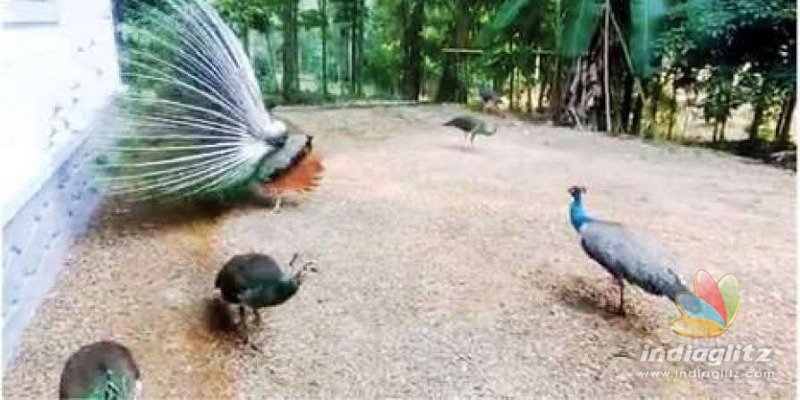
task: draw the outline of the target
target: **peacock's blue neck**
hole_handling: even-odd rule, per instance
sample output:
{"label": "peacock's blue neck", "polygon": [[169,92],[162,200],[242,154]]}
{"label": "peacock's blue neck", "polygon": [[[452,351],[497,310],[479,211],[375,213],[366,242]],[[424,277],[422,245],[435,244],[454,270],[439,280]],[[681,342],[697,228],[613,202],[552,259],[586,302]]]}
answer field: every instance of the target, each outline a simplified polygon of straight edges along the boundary
{"label": "peacock's blue neck", "polygon": [[575,197],[570,206],[570,221],[575,230],[579,231],[582,226],[587,222],[591,220],[591,217],[588,215],[580,197]]}

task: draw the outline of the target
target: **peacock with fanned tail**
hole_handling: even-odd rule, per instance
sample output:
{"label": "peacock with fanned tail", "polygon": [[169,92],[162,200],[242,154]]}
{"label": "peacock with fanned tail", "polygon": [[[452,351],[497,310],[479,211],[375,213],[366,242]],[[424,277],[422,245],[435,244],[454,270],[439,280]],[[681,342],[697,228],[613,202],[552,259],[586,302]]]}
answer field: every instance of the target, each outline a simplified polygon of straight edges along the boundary
{"label": "peacock with fanned tail", "polygon": [[239,41],[215,10],[201,0],[168,0],[162,9],[145,6],[136,26],[126,26],[127,34],[140,44],[124,49],[125,76],[132,86],[118,101],[106,134],[97,136],[100,153],[96,159],[103,181],[114,193],[145,200],[160,199],[205,199],[241,201],[246,198],[274,199],[277,209],[283,196],[290,193],[306,193],[317,185],[322,169],[321,159],[312,147],[312,136],[287,130],[287,125],[274,117],[266,107],[251,65]]}
{"label": "peacock with fanned tail", "polygon": [[624,286],[626,281],[641,288],[645,291],[654,295],[665,296],[674,301],[677,295],[682,292],[689,292],[682,279],[674,271],[673,263],[662,249],[638,237],[619,223],[597,219],[588,215],[583,202],[583,196],[586,192],[585,187],[573,186],[568,191],[572,198],[569,214],[571,225],[579,233],[582,247],[586,254],[609,272],[619,288],[619,296],[618,313],[624,313]]}

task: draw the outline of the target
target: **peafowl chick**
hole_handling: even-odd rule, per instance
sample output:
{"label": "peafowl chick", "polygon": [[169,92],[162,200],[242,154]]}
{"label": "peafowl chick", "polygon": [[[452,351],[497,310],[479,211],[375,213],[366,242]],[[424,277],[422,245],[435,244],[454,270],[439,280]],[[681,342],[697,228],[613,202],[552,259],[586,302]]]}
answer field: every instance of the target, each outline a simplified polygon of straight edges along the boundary
{"label": "peafowl chick", "polygon": [[607,270],[619,287],[619,301],[618,314],[624,314],[624,287],[626,281],[637,286],[654,295],[665,296],[674,301],[677,294],[684,291],[689,291],[682,280],[673,270],[673,264],[661,249],[643,241],[619,223],[596,219],[588,215],[583,202],[583,197],[586,192],[584,187],[572,186],[568,191],[572,198],[569,214],[571,224],[580,236],[582,248],[588,256]]}
{"label": "peafowl chick", "polygon": [[[240,324],[243,328],[245,340],[249,342],[245,306],[253,310],[256,325],[260,326],[262,320],[258,309],[279,305],[295,295],[303,281],[306,271],[316,272],[314,261],[308,261],[294,273],[285,273],[274,259],[267,255],[255,253],[235,256],[225,264],[217,276],[215,283],[215,288],[220,289],[222,297],[227,303],[239,305]],[[300,256],[295,253],[288,265],[290,270],[295,269],[295,264]]]}
{"label": "peafowl chick", "polygon": [[86,399],[109,400],[135,399],[141,392],[140,372],[129,350],[124,346],[111,341],[100,341],[83,347],[68,358],[61,375],[59,394],[59,399]]}
{"label": "peafowl chick", "polygon": [[496,127],[492,124],[488,122],[468,115],[458,116],[443,124],[445,126],[453,126],[463,131],[465,135],[465,138],[468,138],[471,145],[474,145],[474,140],[477,135],[488,136],[492,136],[496,131]]}

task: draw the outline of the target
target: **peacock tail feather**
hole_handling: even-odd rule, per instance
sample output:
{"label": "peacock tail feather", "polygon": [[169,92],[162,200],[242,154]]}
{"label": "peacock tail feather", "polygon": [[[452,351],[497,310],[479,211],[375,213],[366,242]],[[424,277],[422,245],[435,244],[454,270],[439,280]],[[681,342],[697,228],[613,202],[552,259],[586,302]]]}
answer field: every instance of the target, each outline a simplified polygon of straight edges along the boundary
{"label": "peacock tail feather", "polygon": [[106,373],[98,377],[97,381],[89,393],[84,398],[91,400],[130,400],[134,399],[134,386],[125,375],[108,369]]}

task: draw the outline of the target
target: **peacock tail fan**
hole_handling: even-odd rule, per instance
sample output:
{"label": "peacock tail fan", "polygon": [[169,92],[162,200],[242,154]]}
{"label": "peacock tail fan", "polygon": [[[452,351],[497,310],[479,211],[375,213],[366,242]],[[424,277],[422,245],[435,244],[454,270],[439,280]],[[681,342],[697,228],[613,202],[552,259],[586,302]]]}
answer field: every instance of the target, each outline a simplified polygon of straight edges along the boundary
{"label": "peacock tail fan", "polygon": [[127,88],[110,109],[110,120],[93,139],[91,149],[97,153],[94,157],[99,183],[111,193],[142,200],[206,199],[235,201],[246,195],[248,184],[259,177],[265,163],[276,169],[287,169],[289,160],[304,159],[298,155],[307,151],[305,146],[293,147],[297,152],[293,153],[285,146],[297,142],[310,142],[310,138],[301,134],[288,135],[285,125],[272,117],[266,109],[252,66],[236,36],[215,10],[201,0],[169,0],[158,8],[137,3],[136,15],[122,28],[127,45],[123,49],[123,75]]}

